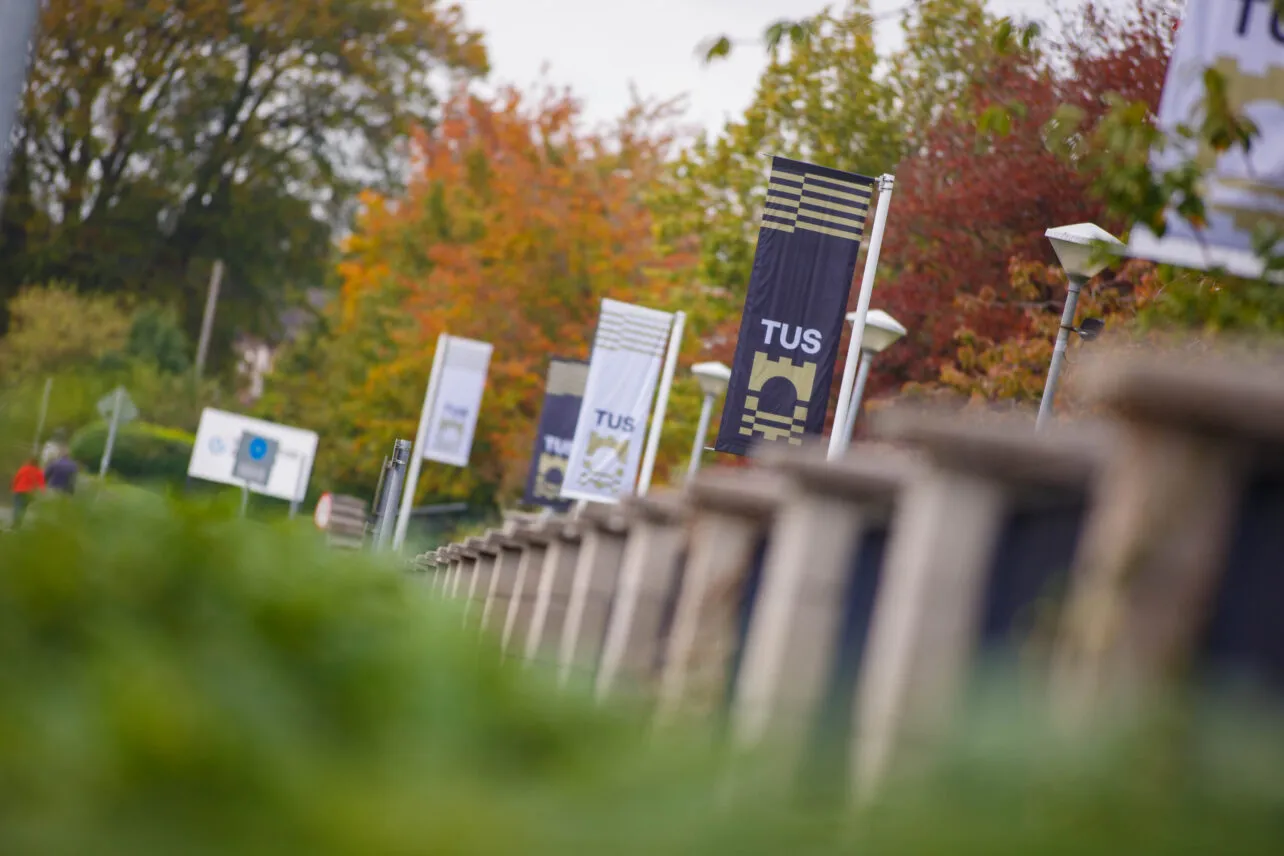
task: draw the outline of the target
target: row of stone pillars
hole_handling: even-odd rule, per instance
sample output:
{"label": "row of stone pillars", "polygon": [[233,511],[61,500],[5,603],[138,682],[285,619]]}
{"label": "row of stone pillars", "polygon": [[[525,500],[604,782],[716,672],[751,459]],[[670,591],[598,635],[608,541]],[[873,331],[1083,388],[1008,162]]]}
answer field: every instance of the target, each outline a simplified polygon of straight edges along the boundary
{"label": "row of stone pillars", "polygon": [[1279,689],[1284,683],[1284,375],[1255,366],[1132,354],[1078,367],[1079,391],[1099,417],[1034,432],[1032,419],[897,409],[876,415],[872,440],[855,445],[842,460],[826,461],[821,447],[769,447],[750,467],[703,471],[686,489],[588,509],[579,517],[515,524],[420,557],[417,566],[500,640],[505,656],[548,665],[559,682],[582,684],[600,697],[625,692],[651,699],[658,722],[690,715],[724,723],[735,744],[753,747],[768,738],[801,761],[822,719],[839,720],[849,778],[862,794],[939,741],[970,684],[990,660],[1020,662],[1046,685],[1050,709],[1071,718],[1164,691],[1175,680],[1215,680],[1228,676]]}

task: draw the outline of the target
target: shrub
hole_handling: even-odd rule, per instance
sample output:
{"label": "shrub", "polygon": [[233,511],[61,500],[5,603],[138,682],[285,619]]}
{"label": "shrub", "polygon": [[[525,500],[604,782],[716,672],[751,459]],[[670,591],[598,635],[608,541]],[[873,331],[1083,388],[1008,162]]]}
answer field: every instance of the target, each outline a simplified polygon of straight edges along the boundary
{"label": "shrub", "polygon": [[838,804],[780,799],[787,779],[763,780],[770,767],[741,767],[666,732],[650,733],[644,719],[570,689],[558,694],[541,670],[502,660],[496,645],[421,585],[363,555],[328,551],[303,527],[267,527],[144,494],[96,502],[52,500],[31,525],[0,539],[0,853],[33,856],[90,853],[96,856],[261,856],[302,853],[318,856],[403,854],[681,856],[901,856],[1067,856],[1204,854],[1276,856],[1284,833],[1284,760],[1277,713],[1261,727],[1202,732],[1191,715],[1143,729],[1141,742],[1048,736],[1024,729],[1017,705],[994,710],[938,766],[895,783],[863,814]]}
{"label": "shrub", "polygon": [[11,328],[0,343],[0,377],[38,376],[96,366],[106,357],[121,350],[126,344],[131,321],[128,314],[113,297],[93,294],[81,294],[69,285],[54,283],[47,286],[25,288],[7,303]]}
{"label": "shrub", "polygon": [[[111,471],[129,479],[151,481],[180,481],[185,478],[194,442],[194,436],[182,431],[152,424],[134,422],[119,427],[113,449],[110,465]],[[71,456],[87,470],[96,471],[100,464],[108,433],[108,423],[100,421],[87,426],[76,433],[71,440]]]}

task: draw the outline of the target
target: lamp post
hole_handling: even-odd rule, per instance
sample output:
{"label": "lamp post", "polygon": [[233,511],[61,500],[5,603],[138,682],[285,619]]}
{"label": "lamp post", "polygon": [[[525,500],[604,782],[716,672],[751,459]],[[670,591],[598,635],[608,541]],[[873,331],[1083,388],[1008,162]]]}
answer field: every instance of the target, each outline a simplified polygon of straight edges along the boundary
{"label": "lamp post", "polygon": [[692,368],[692,372],[696,377],[704,394],[702,407],[687,474],[689,480],[700,468],[701,454],[706,438],[715,400],[726,391],[731,374],[731,368],[719,362],[705,362],[696,364]]}
{"label": "lamp post", "polygon": [[[840,449],[844,450],[850,445],[870,369],[875,356],[907,334],[907,329],[889,314],[881,310],[870,310],[867,314],[861,344],[858,372],[845,421],[841,426],[835,426],[835,430],[841,430],[843,439]],[[858,321],[858,312],[850,312],[845,318],[854,326]]]}
{"label": "lamp post", "polygon": [[1051,228],[1045,232],[1067,276],[1068,286],[1067,296],[1036,421],[1036,428],[1042,426],[1050,415],[1060,373],[1063,365],[1070,332],[1079,332],[1085,339],[1095,337],[1101,328],[1099,324],[1081,330],[1074,325],[1079,295],[1084,284],[1109,265],[1098,250],[1103,246],[1122,249],[1123,243],[1095,224],[1082,223],[1067,226]]}

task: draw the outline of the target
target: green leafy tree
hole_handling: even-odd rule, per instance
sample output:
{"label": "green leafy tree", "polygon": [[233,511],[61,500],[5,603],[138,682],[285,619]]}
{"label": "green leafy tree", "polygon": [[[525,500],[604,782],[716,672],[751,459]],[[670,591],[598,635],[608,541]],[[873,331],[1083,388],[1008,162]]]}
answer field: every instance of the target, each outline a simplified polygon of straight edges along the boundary
{"label": "green leafy tree", "polygon": [[[642,196],[664,164],[670,145],[670,104],[639,105],[608,130],[590,133],[579,124],[579,107],[568,93],[549,89],[526,95],[508,89],[487,100],[462,91],[447,104],[440,127],[415,139],[413,175],[405,195],[368,194],[338,271],[344,283],[318,334],[290,347],[270,382],[262,409],[276,419],[317,429],[326,439],[317,463],[318,479],[340,489],[370,493],[393,438],[413,438],[438,335],[446,333],[489,341],[495,348],[468,469],[426,464],[419,484],[423,499],[467,499],[480,507],[518,495],[525,480],[549,356],[586,357],[603,296],[661,308],[687,308],[687,295],[670,286]],[[673,464],[679,450],[668,444],[661,462]],[[678,444],[680,435],[671,424],[667,439]]]}
{"label": "green leafy tree", "polygon": [[95,367],[125,347],[130,333],[131,318],[116,298],[104,295],[80,294],[66,284],[54,283],[44,287],[27,287],[7,302],[7,310],[11,320],[9,332],[0,342],[0,378],[11,384],[27,376],[41,376]]}
{"label": "green leafy tree", "polygon": [[162,374],[181,374],[191,367],[191,346],[173,310],[149,304],[135,312],[126,344],[126,354],[131,358],[155,366]]}
{"label": "green leafy tree", "polygon": [[486,59],[477,34],[465,28],[459,7],[435,0],[185,0],[50,0],[45,5],[20,121],[0,232],[6,264],[0,276],[0,296],[24,282],[63,278],[91,291],[128,293],[178,307],[189,334],[198,327],[204,287],[213,258],[226,259],[227,271],[215,329],[215,344],[226,343],[236,327],[272,333],[278,312],[298,289],[324,280],[333,228],[343,222],[356,187],[393,182],[402,166],[401,147],[412,127],[431,124],[435,115],[434,74],[484,71]]}
{"label": "green leafy tree", "polygon": [[765,177],[772,155],[794,157],[874,176],[893,168],[907,145],[902,121],[897,115],[894,93],[881,81],[868,2],[855,0],[836,12],[829,12],[774,30],[769,63],[759,82],[754,99],[742,117],[730,121],[718,135],[699,139],[679,156],[652,196],[659,236],[671,254],[694,257],[701,306],[693,324],[698,332],[725,350],[734,343],[734,325],[748,285],[759,215],[766,194]]}

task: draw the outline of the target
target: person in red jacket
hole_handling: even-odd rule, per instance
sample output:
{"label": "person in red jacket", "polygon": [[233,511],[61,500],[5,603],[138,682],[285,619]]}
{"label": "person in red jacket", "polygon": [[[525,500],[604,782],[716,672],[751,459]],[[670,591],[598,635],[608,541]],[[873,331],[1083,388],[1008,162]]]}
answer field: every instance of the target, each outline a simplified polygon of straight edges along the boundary
{"label": "person in red jacket", "polygon": [[27,460],[18,470],[13,480],[11,488],[14,497],[13,510],[13,528],[17,528],[21,523],[27,508],[37,492],[45,489],[45,480],[44,475],[36,460],[32,458]]}

